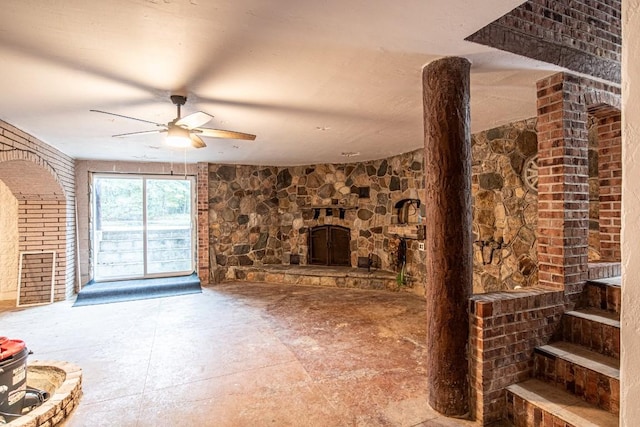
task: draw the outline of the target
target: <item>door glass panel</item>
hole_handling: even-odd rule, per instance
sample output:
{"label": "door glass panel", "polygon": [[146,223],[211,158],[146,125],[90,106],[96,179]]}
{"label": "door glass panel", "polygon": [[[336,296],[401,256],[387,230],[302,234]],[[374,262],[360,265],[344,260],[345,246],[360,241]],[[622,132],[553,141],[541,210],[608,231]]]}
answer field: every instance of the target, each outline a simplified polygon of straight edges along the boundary
{"label": "door glass panel", "polygon": [[95,208],[94,233],[94,280],[107,280],[124,277],[144,276],[143,213],[143,180],[139,178],[119,178],[97,177],[94,181]]}
{"label": "door glass panel", "polygon": [[94,223],[93,244],[94,280],[99,281],[190,274],[193,270],[195,245],[193,237],[192,216],[194,199],[192,195],[193,187],[191,179],[165,179],[142,176],[133,177],[95,175],[94,180]]}
{"label": "door glass panel", "polygon": [[191,182],[187,180],[163,179],[146,179],[147,243],[147,273],[153,275],[163,273],[188,272],[192,270],[191,192]]}

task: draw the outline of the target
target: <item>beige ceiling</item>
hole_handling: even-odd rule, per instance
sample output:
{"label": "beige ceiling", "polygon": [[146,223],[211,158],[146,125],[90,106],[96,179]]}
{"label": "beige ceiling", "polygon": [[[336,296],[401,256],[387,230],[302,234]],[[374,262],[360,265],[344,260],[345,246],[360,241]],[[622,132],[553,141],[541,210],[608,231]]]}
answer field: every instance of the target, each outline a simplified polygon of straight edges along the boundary
{"label": "beige ceiling", "polygon": [[[37,137],[73,157],[83,159],[171,161],[207,162],[284,165],[376,159],[418,148],[423,145],[421,67],[436,58],[454,55],[472,60],[472,128],[474,132],[535,115],[535,81],[557,68],[465,41],[465,37],[522,3],[518,0],[402,0],[392,1],[370,0],[239,0],[229,1],[207,0],[3,0],[0,15],[0,118]],[[202,109],[216,117],[206,126],[257,134],[256,142],[206,138],[207,148],[185,152],[164,148],[161,134],[124,139],[109,135],[150,129],[144,123],[88,112],[96,108],[165,124],[176,116],[168,94],[185,90],[189,98],[182,115]],[[342,152],[360,153],[358,157],[344,158]]]}

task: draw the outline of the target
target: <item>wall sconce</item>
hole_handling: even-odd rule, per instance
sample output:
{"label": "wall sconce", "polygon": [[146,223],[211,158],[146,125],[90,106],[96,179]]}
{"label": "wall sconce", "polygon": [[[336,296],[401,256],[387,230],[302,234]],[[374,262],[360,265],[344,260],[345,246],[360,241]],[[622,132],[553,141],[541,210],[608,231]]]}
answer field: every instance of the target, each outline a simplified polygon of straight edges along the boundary
{"label": "wall sconce", "polygon": [[497,241],[492,237],[488,240],[479,240],[473,243],[479,244],[480,248],[483,265],[487,265],[492,263],[494,252],[495,251],[503,248],[504,244],[504,241],[502,237],[499,237]]}

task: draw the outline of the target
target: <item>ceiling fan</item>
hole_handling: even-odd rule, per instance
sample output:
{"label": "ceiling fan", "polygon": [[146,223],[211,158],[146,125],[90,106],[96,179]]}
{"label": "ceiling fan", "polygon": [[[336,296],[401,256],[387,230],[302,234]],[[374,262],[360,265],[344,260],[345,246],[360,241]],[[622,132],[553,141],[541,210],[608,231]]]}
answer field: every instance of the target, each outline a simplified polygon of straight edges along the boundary
{"label": "ceiling fan", "polygon": [[159,123],[114,113],[92,109],[90,111],[119,117],[156,125],[159,129],[111,135],[114,137],[127,137],[157,133],[167,133],[166,143],[171,146],[185,148],[191,146],[195,148],[203,148],[207,146],[201,137],[206,137],[230,139],[255,140],[256,135],[226,130],[222,130],[206,128],[201,127],[214,117],[204,112],[200,111],[181,117],[181,107],[186,103],[187,97],[180,95],[170,95],[171,102],[177,107],[177,117],[166,124]]}

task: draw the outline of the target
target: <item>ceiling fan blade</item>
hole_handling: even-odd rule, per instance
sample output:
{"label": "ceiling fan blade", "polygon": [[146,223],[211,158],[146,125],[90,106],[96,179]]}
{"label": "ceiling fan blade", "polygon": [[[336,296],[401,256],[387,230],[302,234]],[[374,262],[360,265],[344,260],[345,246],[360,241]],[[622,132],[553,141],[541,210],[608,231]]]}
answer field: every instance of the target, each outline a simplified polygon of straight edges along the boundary
{"label": "ceiling fan blade", "polygon": [[161,129],[163,130],[154,130],[142,131],[127,133],[112,135],[112,137],[123,137],[136,136],[148,134],[152,134],[165,132],[168,130],[164,129]]}
{"label": "ceiling fan blade", "polygon": [[202,139],[198,136],[192,133],[191,132],[190,137],[192,142],[192,146],[197,149],[206,147],[206,145]]}
{"label": "ceiling fan blade", "polygon": [[234,139],[251,140],[255,140],[256,135],[248,134],[239,132],[224,130],[213,129],[203,128],[198,128],[193,130],[201,136],[217,138]]}
{"label": "ceiling fan blade", "polygon": [[188,115],[179,119],[175,124],[184,127],[188,129],[192,129],[197,128],[205,124],[210,121],[214,117],[210,115],[201,111],[199,111]]}
{"label": "ceiling fan blade", "polygon": [[96,112],[98,113],[110,115],[127,119],[134,120],[159,126],[167,126],[164,124],[162,124],[142,119],[132,117],[114,113],[99,110],[91,109],[90,112]]}

